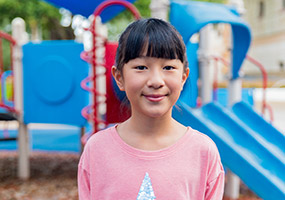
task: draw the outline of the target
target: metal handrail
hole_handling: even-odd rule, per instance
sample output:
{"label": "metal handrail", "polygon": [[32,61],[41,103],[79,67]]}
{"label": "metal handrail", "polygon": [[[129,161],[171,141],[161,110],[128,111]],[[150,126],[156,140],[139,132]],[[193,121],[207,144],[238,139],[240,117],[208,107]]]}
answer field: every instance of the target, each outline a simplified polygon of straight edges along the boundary
{"label": "metal handrail", "polygon": [[[96,81],[97,77],[106,74],[98,74],[97,71],[98,66],[102,66],[106,67],[104,63],[96,63],[96,51],[97,47],[96,43],[96,37],[101,37],[105,41],[103,45],[106,45],[107,38],[104,37],[96,33],[96,19],[102,12],[106,8],[113,5],[121,5],[127,8],[133,14],[136,19],[140,18],[139,12],[134,5],[127,1],[109,0],[110,1],[105,1],[98,6],[93,13],[94,17],[93,21],[90,28],[88,30],[92,33],[93,37],[92,44],[93,46],[90,52],[81,52],[81,58],[92,65],[93,72],[93,76],[90,76],[84,79],[81,83],[81,87],[89,92],[93,93],[93,105],[86,106],[82,111],[82,115],[88,120],[91,120],[94,124],[93,130],[88,134],[91,135],[95,133],[99,130],[99,124],[107,124],[107,122],[103,120],[98,118],[98,106],[106,101],[107,96],[97,91]],[[82,143],[84,144],[88,138],[85,134],[82,138]],[[104,100],[100,101],[96,98],[99,96],[103,96]],[[89,82],[94,82],[91,89],[88,85]]]}
{"label": "metal handrail", "polygon": [[263,91],[262,108],[262,113],[264,116],[266,108],[269,112],[270,120],[272,123],[274,119],[273,111],[271,107],[266,101],[266,91],[267,87],[268,79],[267,73],[265,68],[260,62],[248,55],[246,57],[248,61],[249,61],[253,64],[259,68],[262,74],[263,82]]}
{"label": "metal handrail", "polygon": [[[2,39],[3,39],[7,40],[10,44],[10,54],[11,64],[11,70],[13,73],[13,48],[16,44],[16,40],[11,36],[9,34],[2,31],[0,31],[0,48],[2,53]],[[16,113],[16,109],[15,111],[14,107],[6,105],[4,99],[4,90],[1,90],[2,93],[0,101],[0,107],[7,109],[9,112],[13,112]],[[1,79],[4,78],[6,77],[1,75],[5,72],[4,71],[3,59],[2,55],[1,53],[0,60],[0,75]],[[12,102],[14,102],[14,94],[12,97]],[[11,75],[13,79],[13,74],[11,72]],[[1,81],[2,83],[3,85],[3,81]],[[12,84],[14,85],[14,81]]]}

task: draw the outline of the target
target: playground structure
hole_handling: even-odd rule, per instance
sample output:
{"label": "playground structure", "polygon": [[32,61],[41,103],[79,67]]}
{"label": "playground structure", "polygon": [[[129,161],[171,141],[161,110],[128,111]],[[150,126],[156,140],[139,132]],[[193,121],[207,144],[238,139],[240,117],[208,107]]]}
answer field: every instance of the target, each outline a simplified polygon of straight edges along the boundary
{"label": "playground structure", "polygon": [[[239,76],[239,70],[246,56],[250,43],[250,33],[249,28],[234,9],[223,5],[181,1],[171,1],[170,21],[182,35],[187,48],[188,59],[191,73],[177,104],[180,109],[174,109],[173,115],[175,119],[187,126],[190,126],[208,135],[215,141],[221,154],[223,164],[242,179],[244,183],[263,199],[281,199],[285,197],[285,182],[284,171],[285,162],[284,135],[277,130],[254,111],[251,106],[241,101],[241,80]],[[82,127],[86,124],[86,120],[81,115],[81,108],[84,117],[92,121],[94,128],[89,134],[94,134],[100,127],[113,123],[118,123],[128,117],[128,113],[120,111],[120,100],[123,94],[118,94],[109,70],[114,63],[115,54],[117,43],[109,43],[104,37],[103,42],[106,50],[105,57],[105,63],[96,63],[96,38],[95,21],[97,16],[109,5],[118,4],[117,1],[108,1],[95,9],[94,14],[95,18],[90,29],[93,35],[93,50],[88,53],[81,53],[83,49],[82,45],[72,42],[62,43],[44,42],[40,44],[29,43],[23,46],[23,72],[24,104],[22,108],[18,110],[15,103],[15,111],[21,114],[24,110],[24,115],[19,114],[20,128],[25,129],[27,123],[51,123],[70,124]],[[207,80],[208,63],[211,58],[207,53],[207,43],[203,42],[203,37],[207,37],[207,31],[203,28],[212,23],[227,23],[231,25],[233,46],[232,47],[232,61],[226,61],[231,67],[231,74],[228,91],[229,95],[228,107],[221,106],[218,102],[212,102],[213,96],[212,89]],[[96,70],[97,65],[106,66],[106,95],[96,92],[97,85],[96,80],[97,75]],[[98,101],[100,95],[105,97],[107,109],[105,116],[98,115],[98,105],[104,102]],[[199,78],[199,67],[201,71],[202,86],[201,90],[202,102],[201,107],[197,107],[198,89],[197,82]],[[201,31],[201,44],[191,43],[190,39],[193,34]],[[80,52],[84,59],[90,62],[93,76],[86,78],[88,74],[88,65],[79,59]],[[88,91],[93,93],[91,105],[85,108],[89,101],[87,92],[78,87],[80,83]],[[71,57],[76,58],[77,66],[75,75],[70,69],[74,61],[68,61]],[[21,163],[28,154],[24,146],[24,154],[18,156],[22,159]],[[50,77],[53,77],[55,70],[59,76],[50,81]],[[60,115],[73,109],[74,114]],[[19,130],[19,145],[23,140],[21,135]],[[28,170],[28,164],[24,163],[24,171]],[[73,95],[82,98],[73,101]],[[82,142],[85,142],[89,135],[85,135]],[[92,80],[92,89],[87,83]],[[133,7],[131,4],[125,3],[128,8]],[[263,109],[267,108],[264,98]],[[71,49],[74,54],[70,57]],[[39,109],[32,109],[37,105]],[[27,134],[24,130],[24,139]],[[80,105],[74,109],[75,104]],[[58,89],[58,85],[64,86]],[[24,179],[28,175],[24,173]]]}
{"label": "playground structure", "polygon": [[[0,47],[1,51],[0,60],[0,71],[1,83],[0,91],[1,89],[0,108],[4,109],[8,112],[1,113],[0,118],[1,116],[1,120],[14,120],[16,119],[15,115],[16,111],[13,104],[14,101],[14,97],[12,93],[13,83],[12,75],[13,67],[13,49],[16,44],[16,41],[9,35],[3,32],[0,32]],[[3,39],[9,42],[10,52],[10,61],[11,69],[9,69],[5,71],[4,68],[3,52],[2,43],[3,43],[2,39]],[[9,91],[9,95],[7,91],[7,89]]]}
{"label": "playground structure", "polygon": [[[93,14],[94,18],[91,26],[89,29],[93,36],[92,44],[92,48],[91,52],[83,52],[82,56],[85,61],[91,63],[93,75],[88,77],[82,81],[82,87],[89,92],[93,93],[93,105],[85,107],[82,111],[82,115],[88,120],[93,121],[93,131],[89,134],[95,134],[100,128],[101,123],[101,129],[106,127],[108,125],[108,121],[103,119],[98,112],[98,108],[101,104],[105,104],[106,102],[107,95],[101,93],[97,91],[97,77],[101,75],[106,75],[107,73],[110,77],[110,68],[113,64],[112,61],[114,61],[114,57],[105,60],[106,63],[98,63],[97,58],[96,51],[98,47],[97,43],[98,37],[102,39],[104,47],[109,48],[113,46],[113,54],[116,49],[116,45],[109,44],[106,37],[99,35],[96,31],[96,23],[97,17],[99,17],[103,10],[110,6],[115,5],[122,5],[129,9],[136,19],[140,19],[140,15],[137,9],[130,3],[126,1],[105,1],[96,8]],[[104,74],[98,74],[97,71],[98,66],[103,66],[107,69]],[[92,79],[93,87],[90,89],[87,85]],[[106,54],[105,57],[110,57],[109,52],[111,51],[105,50]],[[104,100],[100,102],[97,98],[103,96]],[[111,80],[110,78],[107,80]]]}
{"label": "playground structure", "polygon": [[[14,43],[11,52],[13,71],[9,74],[13,77],[13,81],[14,94],[13,92],[14,101],[2,101],[1,120],[9,121],[14,120],[18,120],[18,135],[15,137],[10,135],[8,129],[4,138],[1,138],[1,142],[18,139],[19,159],[18,175],[21,179],[25,179],[29,178],[29,153],[30,149],[28,128],[28,124],[34,123],[67,124],[83,128],[87,122],[81,115],[81,109],[88,104],[88,93],[80,87],[81,80],[88,75],[88,65],[78,57],[83,50],[83,45],[73,41],[45,41],[40,44],[26,41],[25,22],[20,18],[15,18],[12,23],[12,37],[4,33],[1,34],[1,38],[8,39]],[[2,89],[2,97],[5,97],[5,90]],[[2,75],[2,83],[4,79],[6,77]],[[3,83],[1,88],[6,88]],[[71,55],[71,59],[67,58]]]}

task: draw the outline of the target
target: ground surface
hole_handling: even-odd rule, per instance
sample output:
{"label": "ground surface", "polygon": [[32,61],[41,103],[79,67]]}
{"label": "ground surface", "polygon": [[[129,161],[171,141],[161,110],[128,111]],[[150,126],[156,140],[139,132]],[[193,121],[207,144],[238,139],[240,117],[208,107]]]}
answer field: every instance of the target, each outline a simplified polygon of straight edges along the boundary
{"label": "ground surface", "polygon": [[[78,200],[77,185],[77,167],[79,156],[72,154],[44,153],[32,153],[30,158],[31,168],[31,179],[27,181],[20,181],[17,177],[17,154],[14,152],[6,152],[0,151],[0,199],[3,200]],[[241,191],[241,198],[238,200],[260,200],[242,184]]]}
{"label": "ground surface", "polygon": [[77,164],[79,159],[78,155],[71,154],[41,153],[32,153],[31,158],[31,179],[27,181],[19,181],[17,178],[17,154],[9,152],[9,153],[0,151],[0,199],[3,200],[78,200],[77,187]]}

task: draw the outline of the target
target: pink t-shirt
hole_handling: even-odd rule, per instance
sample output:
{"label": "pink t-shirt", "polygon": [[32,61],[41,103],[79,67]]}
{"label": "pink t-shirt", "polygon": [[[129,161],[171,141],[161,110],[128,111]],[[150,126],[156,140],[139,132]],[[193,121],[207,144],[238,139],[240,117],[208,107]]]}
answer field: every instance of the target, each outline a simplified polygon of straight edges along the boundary
{"label": "pink t-shirt", "polygon": [[219,154],[215,144],[209,137],[199,132],[189,128],[186,134],[178,141],[170,147],[156,151],[145,151],[134,148],[124,142],[117,133],[115,126],[99,132],[89,139],[79,162],[78,177],[78,182],[79,200],[153,200],[221,200],[223,195],[224,183],[224,173]]}

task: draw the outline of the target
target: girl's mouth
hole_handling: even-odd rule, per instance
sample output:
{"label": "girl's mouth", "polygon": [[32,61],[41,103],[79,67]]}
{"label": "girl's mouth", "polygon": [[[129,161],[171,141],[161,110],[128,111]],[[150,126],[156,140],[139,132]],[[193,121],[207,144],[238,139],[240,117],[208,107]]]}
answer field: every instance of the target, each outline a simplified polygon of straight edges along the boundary
{"label": "girl's mouth", "polygon": [[143,95],[146,99],[152,102],[159,102],[163,100],[167,95],[161,95],[152,94],[148,95]]}

